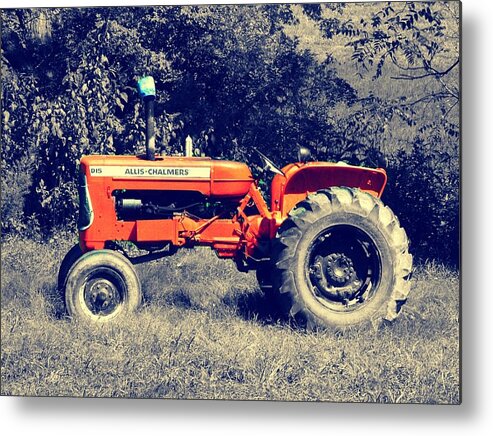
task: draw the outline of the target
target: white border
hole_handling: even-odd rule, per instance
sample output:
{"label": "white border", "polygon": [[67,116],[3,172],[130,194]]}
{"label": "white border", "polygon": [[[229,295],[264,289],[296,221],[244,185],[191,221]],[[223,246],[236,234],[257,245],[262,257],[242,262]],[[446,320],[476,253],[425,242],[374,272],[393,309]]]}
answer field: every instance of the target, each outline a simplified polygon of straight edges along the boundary
{"label": "white border", "polygon": [[[44,399],[0,398],[1,430],[6,434],[22,434],[51,435],[59,433],[81,435],[95,432],[110,434],[181,434],[217,435],[221,434],[250,435],[280,434],[323,435],[343,434],[376,435],[388,434],[397,435],[433,434],[454,435],[488,435],[493,427],[492,406],[493,341],[492,312],[493,281],[491,277],[492,213],[491,165],[493,161],[492,107],[493,103],[492,86],[493,2],[476,0],[463,0],[463,169],[462,214],[463,246],[463,406],[397,406],[288,403],[242,402],[59,399]],[[200,1],[188,2],[138,1],[38,1],[18,0],[10,7],[171,4],[204,3]],[[228,3],[212,1],[205,3]]]}

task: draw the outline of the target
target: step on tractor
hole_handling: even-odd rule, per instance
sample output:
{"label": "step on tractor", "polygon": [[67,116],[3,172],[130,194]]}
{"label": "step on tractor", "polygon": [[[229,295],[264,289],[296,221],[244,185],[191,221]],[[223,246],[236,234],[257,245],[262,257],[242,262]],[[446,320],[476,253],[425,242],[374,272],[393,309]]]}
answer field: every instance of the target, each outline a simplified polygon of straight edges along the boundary
{"label": "step on tractor", "polygon": [[408,250],[408,239],[396,216],[380,199],[387,181],[386,170],[338,163],[310,161],[308,149],[300,147],[298,161],[280,169],[259,150],[260,170],[271,173],[270,204],[264,199],[258,180],[245,163],[195,156],[188,141],[184,153],[178,156],[165,156],[155,153],[154,114],[155,85],[151,76],[138,81],[138,89],[145,108],[146,130],[146,154],[141,156],[103,155],[84,156],[80,159],[78,188],[80,208],[78,221],[79,241],[66,255],[60,267],[58,285],[65,298],[67,312],[70,317],[97,323],[107,323],[136,311],[142,299],[141,286],[134,264],[174,254],[180,248],[209,245],[221,259],[233,259],[240,271],[255,270],[261,289],[281,303],[288,319],[308,328],[346,327],[361,324],[395,320],[409,293],[412,257]]}

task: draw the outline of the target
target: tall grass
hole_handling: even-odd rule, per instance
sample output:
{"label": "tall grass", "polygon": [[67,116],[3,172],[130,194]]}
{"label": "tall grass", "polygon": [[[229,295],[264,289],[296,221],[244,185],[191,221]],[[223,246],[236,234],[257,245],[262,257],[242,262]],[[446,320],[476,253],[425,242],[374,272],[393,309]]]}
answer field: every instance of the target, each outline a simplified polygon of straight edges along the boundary
{"label": "tall grass", "polygon": [[411,297],[401,316],[394,324],[375,331],[359,329],[343,333],[325,332],[308,333],[271,320],[269,307],[257,285],[253,273],[238,273],[231,262],[217,259],[208,248],[177,252],[177,256],[139,266],[146,304],[134,315],[112,325],[91,327],[68,320],[63,315],[63,304],[55,285],[58,265],[71,243],[61,238],[46,244],[23,240],[11,240],[2,244],[1,395],[227,399],[415,403],[459,403],[459,280],[457,274],[435,264],[422,265],[415,273]]}

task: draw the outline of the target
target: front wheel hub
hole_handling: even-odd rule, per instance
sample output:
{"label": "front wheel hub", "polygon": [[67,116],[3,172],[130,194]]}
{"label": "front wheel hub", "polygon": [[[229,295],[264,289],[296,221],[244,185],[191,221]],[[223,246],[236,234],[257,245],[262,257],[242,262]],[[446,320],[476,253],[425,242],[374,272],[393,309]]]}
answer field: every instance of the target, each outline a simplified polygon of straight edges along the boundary
{"label": "front wheel hub", "polygon": [[110,280],[104,279],[99,279],[87,284],[84,297],[87,305],[92,313],[100,315],[108,315],[114,311],[121,300],[120,295],[115,285]]}

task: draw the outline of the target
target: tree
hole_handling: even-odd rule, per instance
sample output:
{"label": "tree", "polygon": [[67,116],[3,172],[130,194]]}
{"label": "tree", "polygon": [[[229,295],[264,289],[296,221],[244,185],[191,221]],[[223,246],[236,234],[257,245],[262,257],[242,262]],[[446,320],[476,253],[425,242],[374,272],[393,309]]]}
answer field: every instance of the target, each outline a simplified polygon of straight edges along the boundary
{"label": "tree", "polygon": [[2,34],[2,69],[7,80],[2,92],[5,144],[2,156],[11,181],[20,158],[33,157],[27,183],[29,194],[24,209],[26,215],[36,215],[40,224],[47,232],[73,221],[77,199],[75,185],[78,160],[83,153],[136,153],[144,143],[142,107],[135,89],[136,80],[143,75],[154,75],[158,89],[157,128],[157,149],[168,154],[182,150],[184,139],[189,133],[208,155],[246,160],[251,156],[250,149],[255,146],[276,157],[281,165],[295,158],[296,144],[322,142],[328,130],[327,109],[341,101],[354,98],[353,90],[346,82],[338,78],[330,62],[320,65],[309,53],[297,51],[297,42],[284,35],[284,25],[294,20],[289,5],[232,6],[214,6],[84,9],[49,9],[44,12],[43,38],[26,24],[36,13],[26,10],[2,10],[8,31]]}
{"label": "tree", "polygon": [[445,2],[416,2],[334,5],[310,8],[304,11],[317,25],[326,38],[350,48],[358,83],[350,80],[351,85],[359,91],[358,100],[350,107],[342,107],[334,117],[335,137],[344,158],[354,163],[378,164],[387,168],[391,182],[385,194],[386,200],[402,219],[404,226],[408,229],[416,251],[423,257],[438,257],[457,265],[459,257],[458,211],[459,207],[459,109],[460,98],[459,77],[460,4]]}

